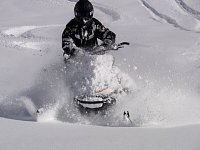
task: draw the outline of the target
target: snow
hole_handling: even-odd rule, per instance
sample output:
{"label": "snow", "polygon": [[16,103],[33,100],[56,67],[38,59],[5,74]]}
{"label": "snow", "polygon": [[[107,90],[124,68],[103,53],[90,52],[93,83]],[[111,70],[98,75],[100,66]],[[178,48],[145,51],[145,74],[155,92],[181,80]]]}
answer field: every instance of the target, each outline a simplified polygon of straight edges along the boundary
{"label": "snow", "polygon": [[18,150],[23,149],[68,149],[80,150],[78,149],[86,150],[95,149],[99,150],[104,149],[125,149],[129,150],[136,149],[144,150],[149,149],[168,149],[172,150],[183,149],[190,149],[197,150],[199,147],[199,130],[199,126],[188,126],[176,128],[163,129],[153,128],[115,128],[105,127],[87,126],[70,124],[56,123],[36,123],[15,121],[11,120],[7,120],[1,119],[1,128],[0,130],[4,137],[0,136],[0,148],[5,150],[14,149]]}
{"label": "snow", "polygon": [[[200,103],[199,99],[200,83],[200,72],[199,68],[200,58],[200,41],[199,34],[200,30],[199,1],[195,0],[149,0],[130,0],[122,1],[118,0],[114,2],[110,0],[92,0],[95,8],[95,16],[117,34],[117,42],[128,41],[131,45],[118,51],[113,51],[102,56],[80,55],[76,63],[70,62],[74,65],[66,66],[63,60],[61,44],[61,35],[66,23],[73,17],[73,10],[76,0],[38,0],[34,1],[28,0],[8,0],[0,2],[1,6],[0,15],[1,19],[0,32],[0,112],[0,149],[6,150],[43,149],[72,149],[79,150],[100,149],[161,150],[198,150],[200,134]],[[72,99],[77,93],[81,94],[87,92],[93,93],[97,91],[109,92],[113,90],[122,93],[116,95],[118,101],[115,107],[108,111],[109,115],[92,114],[88,116],[82,115],[74,106]],[[123,121],[123,112],[129,110],[132,124]],[[123,92],[128,89],[129,93]],[[40,113],[36,113],[38,109]]]}

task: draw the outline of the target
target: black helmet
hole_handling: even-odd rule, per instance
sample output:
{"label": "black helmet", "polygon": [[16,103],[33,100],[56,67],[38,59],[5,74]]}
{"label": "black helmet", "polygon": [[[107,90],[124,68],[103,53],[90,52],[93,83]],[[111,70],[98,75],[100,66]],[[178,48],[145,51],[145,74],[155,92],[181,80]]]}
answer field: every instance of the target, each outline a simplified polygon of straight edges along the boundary
{"label": "black helmet", "polygon": [[79,0],[76,4],[74,8],[74,12],[75,16],[81,23],[85,24],[92,19],[94,10],[93,5],[87,0]]}

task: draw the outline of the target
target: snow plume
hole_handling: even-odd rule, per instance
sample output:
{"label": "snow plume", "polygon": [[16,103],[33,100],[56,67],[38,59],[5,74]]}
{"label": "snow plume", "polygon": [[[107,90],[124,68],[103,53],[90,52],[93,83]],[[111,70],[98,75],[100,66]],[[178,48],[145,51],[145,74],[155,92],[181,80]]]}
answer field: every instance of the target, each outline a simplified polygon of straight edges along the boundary
{"label": "snow plume", "polygon": [[[93,94],[98,93],[107,94],[114,93],[118,100],[122,97],[128,93],[130,93],[136,89],[136,85],[134,81],[130,78],[128,74],[122,72],[120,69],[113,65],[114,61],[114,57],[110,55],[105,55],[93,56],[85,54],[86,55],[75,58],[66,63],[60,62],[51,65],[44,68],[43,69],[36,80],[34,85],[28,90],[22,91],[12,98],[8,98],[5,104],[1,105],[0,109],[2,117],[11,118],[22,120],[36,120],[41,122],[45,121],[61,121],[75,123],[91,124],[100,125],[107,125],[111,122],[115,120],[114,114],[109,116],[109,119],[96,114],[89,117],[82,116],[79,111],[74,104],[73,98],[78,95],[85,94]],[[37,115],[37,110],[39,111]]]}
{"label": "snow plume", "polygon": [[15,97],[10,97],[5,99],[0,102],[0,116],[3,117],[14,119],[25,120],[32,120],[32,121],[36,120],[36,108],[34,104],[29,97],[22,96],[17,98]]}
{"label": "snow plume", "polygon": [[[111,125],[114,120],[116,119],[114,113],[108,117],[103,117],[97,114],[93,115],[90,115],[90,117],[82,116],[76,108],[74,108],[73,101],[73,97],[84,94],[106,94],[115,93],[116,98],[120,101],[120,97],[137,89],[135,82],[130,78],[128,74],[122,72],[120,69],[113,65],[114,63],[114,57],[110,55],[89,55],[85,54],[85,55],[75,58],[67,62],[65,73],[66,79],[66,84],[69,88],[70,96],[70,100],[64,104],[60,107],[60,111],[58,113],[58,118],[63,121],[71,122],[75,122],[91,124],[100,125],[107,125],[107,124]],[[112,111],[107,113],[113,113]]]}
{"label": "snow plume", "polygon": [[[38,121],[51,121],[56,120],[65,122],[78,123],[100,125],[118,125],[115,120],[116,120],[113,110],[108,110],[109,115],[105,117],[97,114],[92,114],[88,117],[89,116],[83,116],[77,108],[73,101],[74,97],[83,94],[94,94],[98,93],[107,94],[114,92],[119,101],[123,95],[127,95],[127,92],[130,93],[136,89],[136,85],[134,81],[130,78],[128,74],[122,72],[120,69],[113,65],[114,61],[114,57],[110,55],[101,55],[97,56],[84,54],[86,55],[77,57],[66,62],[66,64],[58,63],[44,69],[37,84],[30,90],[25,92],[26,95],[31,98],[39,109],[40,112],[38,117]],[[112,123],[115,122],[115,124]]]}
{"label": "snow plume", "polygon": [[[111,126],[125,126],[121,121],[122,120],[123,112],[128,110],[130,114],[130,118],[133,123],[133,126],[169,126],[186,124],[191,123],[196,123],[200,120],[199,111],[200,110],[198,96],[191,91],[185,91],[184,88],[179,87],[179,89],[175,83],[164,84],[163,82],[158,83],[157,79],[154,80],[145,78],[139,79],[142,85],[136,84],[134,80],[127,74],[114,65],[114,57],[107,54],[106,55],[92,56],[88,54],[72,59],[66,63],[60,61],[45,67],[42,70],[36,79],[35,84],[27,90],[21,91],[17,95],[4,98],[0,101],[0,115],[3,117],[21,120],[29,120],[42,122],[53,121],[60,121],[72,123]],[[94,94],[97,92],[108,94],[113,92],[117,100],[117,104],[106,112],[105,115],[97,114],[92,114],[88,116],[82,115],[73,102],[74,96],[85,94]],[[35,112],[39,110],[38,114]]]}
{"label": "snow plume", "polygon": [[168,127],[172,126],[187,125],[189,121],[192,124],[198,124],[200,121],[199,109],[200,111],[199,100],[198,95],[183,89],[178,89],[177,87],[169,86],[162,85],[162,88],[160,85],[156,85],[152,82],[148,82],[144,88],[139,90],[131,95],[124,96],[123,98],[116,107],[115,117],[121,118],[124,110],[128,110],[130,114],[130,118],[134,125],[139,127],[143,126],[152,127],[150,126]]}
{"label": "snow plume", "polygon": [[134,90],[136,87],[136,85],[130,77],[126,74],[120,71],[120,69],[114,66],[113,65],[114,61],[114,57],[110,55],[100,55],[98,56],[84,55],[84,57],[80,57],[74,60],[73,65],[71,61],[71,65],[68,70],[67,68],[67,77],[69,80],[69,85],[71,85],[71,89],[74,95],[89,94],[95,94],[101,91],[115,92],[119,93],[124,91],[125,89],[128,90]]}

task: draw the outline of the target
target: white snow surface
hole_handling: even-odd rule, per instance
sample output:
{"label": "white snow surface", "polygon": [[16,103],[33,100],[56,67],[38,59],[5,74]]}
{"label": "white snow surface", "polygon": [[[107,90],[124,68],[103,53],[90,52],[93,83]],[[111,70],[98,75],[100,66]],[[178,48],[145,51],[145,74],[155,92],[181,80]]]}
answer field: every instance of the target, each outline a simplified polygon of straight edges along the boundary
{"label": "white snow surface", "polygon": [[[37,149],[48,150],[62,150],[66,149],[79,150],[124,149],[129,150],[199,150],[200,126],[200,20],[200,0],[127,0],[123,1],[117,0],[92,0],[95,10],[95,17],[117,34],[117,42],[128,41],[131,45],[117,51],[113,51],[101,56],[93,56],[81,54],[73,61],[66,65],[63,60],[61,44],[61,36],[66,24],[73,16],[73,8],[77,0],[9,0],[0,2],[0,16],[1,20],[0,29],[0,134],[0,150],[33,150]],[[98,114],[82,115],[74,105],[72,98],[78,94],[93,94],[97,92],[109,93],[115,91],[116,105],[109,109],[105,115]],[[123,119],[123,112],[129,110],[131,120]],[[39,115],[35,112],[39,110]]]}

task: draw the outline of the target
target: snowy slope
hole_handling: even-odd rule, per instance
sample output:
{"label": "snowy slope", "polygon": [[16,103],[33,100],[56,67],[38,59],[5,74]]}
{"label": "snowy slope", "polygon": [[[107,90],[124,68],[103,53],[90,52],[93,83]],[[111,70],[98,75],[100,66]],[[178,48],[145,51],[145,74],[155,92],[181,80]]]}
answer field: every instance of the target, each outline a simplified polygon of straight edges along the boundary
{"label": "snowy slope", "polygon": [[[102,57],[88,57],[81,59],[82,62],[68,68],[63,61],[61,45],[61,35],[66,23],[73,17],[73,8],[76,0],[9,0],[0,2],[1,7],[0,12],[1,21],[0,28],[0,121],[0,149],[59,149],[115,149],[156,150],[160,149],[173,150],[198,150],[200,146],[198,142],[200,131],[199,127],[200,119],[200,103],[199,99],[200,83],[200,73],[199,66],[200,54],[199,50],[200,46],[200,6],[198,0],[153,0],[131,0],[121,1],[101,0],[93,0],[96,17],[117,34],[117,42],[129,41],[131,45],[119,51],[108,54]],[[127,87],[132,93],[119,96],[117,104],[109,117],[103,117],[99,115],[94,115],[89,117],[83,116],[74,108],[70,99],[78,92],[87,92],[84,88],[80,90],[77,85],[93,89],[95,84],[101,88],[108,83],[117,91]],[[124,110],[129,110],[134,128],[124,128],[122,122],[122,114]],[[35,112],[40,107],[43,113],[38,117]],[[113,55],[115,59],[115,67],[112,67]],[[79,76],[82,71],[88,76]],[[121,83],[116,82],[120,79]]]}
{"label": "snowy slope", "polygon": [[18,121],[8,120],[1,119],[1,135],[5,135],[0,137],[0,148],[5,150],[16,149],[14,150],[36,149],[47,150],[51,149],[55,150],[59,149],[62,150],[67,149],[80,150],[90,150],[115,149],[119,150],[123,149],[130,150],[146,150],[148,149],[153,150],[157,149],[172,150],[182,150],[187,149],[198,150],[200,145],[199,144],[200,133],[199,132],[199,126],[190,126],[174,128],[165,129],[151,128],[116,128],[104,127],[88,126],[68,124],[58,123],[42,123],[22,122]]}

